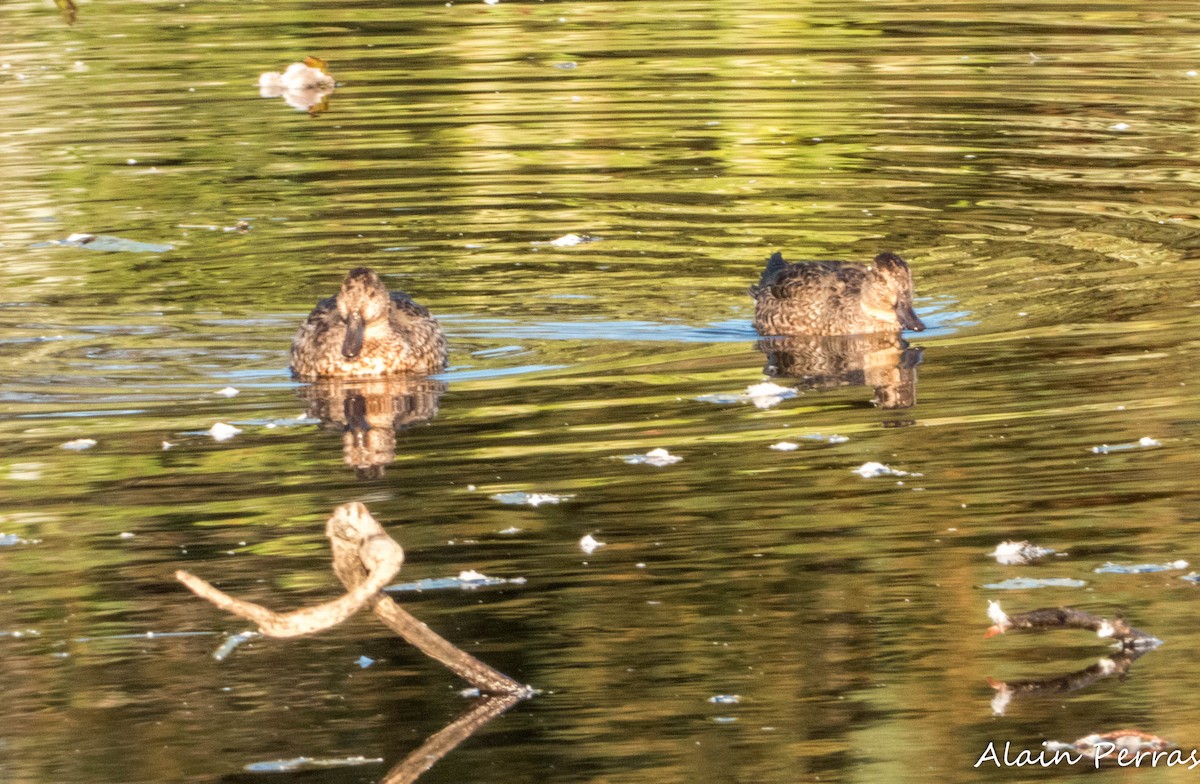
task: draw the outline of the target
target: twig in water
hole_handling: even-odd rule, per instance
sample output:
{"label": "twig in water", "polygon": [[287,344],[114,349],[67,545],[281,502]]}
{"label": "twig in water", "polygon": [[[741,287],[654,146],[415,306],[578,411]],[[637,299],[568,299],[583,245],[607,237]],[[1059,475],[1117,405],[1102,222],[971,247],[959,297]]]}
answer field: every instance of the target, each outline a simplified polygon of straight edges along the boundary
{"label": "twig in water", "polygon": [[220,608],[258,624],[260,632],[267,637],[286,638],[310,634],[337,625],[364,607],[370,607],[381,621],[424,654],[440,662],[484,693],[514,695],[523,698],[533,695],[532,690],[477,659],[438,635],[380,591],[391,582],[403,564],[403,549],[384,530],[362,503],[352,502],[338,507],[327,522],[326,531],[332,549],[334,573],[348,590],[341,598],[316,606],[282,614],[256,604],[229,596],[202,579],[182,570],[176,572],[176,577],[195,593]]}

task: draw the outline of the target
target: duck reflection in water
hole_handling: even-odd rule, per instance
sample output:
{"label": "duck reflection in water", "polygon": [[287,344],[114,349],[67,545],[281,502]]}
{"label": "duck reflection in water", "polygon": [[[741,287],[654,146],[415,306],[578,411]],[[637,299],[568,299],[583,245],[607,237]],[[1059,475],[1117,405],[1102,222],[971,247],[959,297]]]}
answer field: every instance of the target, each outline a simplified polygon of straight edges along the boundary
{"label": "duck reflection in water", "polygon": [[913,284],[908,264],[895,253],[881,253],[869,264],[834,261],[785,262],[778,251],[770,257],[757,285],[749,287],[755,302],[754,327],[763,337],[756,347],[768,357],[764,371],[768,376],[798,379],[804,388],[824,389],[865,384],[876,389],[872,403],[884,409],[907,409],[916,403],[916,369],[923,351],[913,348],[899,336],[902,329],[920,331],[926,328],[912,308]]}
{"label": "duck reflection in water", "polygon": [[386,466],[395,461],[396,433],[431,421],[438,412],[440,399],[447,385],[439,380],[417,376],[404,376],[384,379],[345,381],[329,379],[300,387],[299,394],[307,403],[306,415],[321,420],[323,427],[342,430],[343,462],[354,469],[357,477],[363,479],[375,479],[383,476]]}
{"label": "duck reflection in water", "polygon": [[759,339],[756,348],[767,356],[763,372],[770,377],[795,379],[801,389],[820,390],[851,386],[867,386],[875,388],[871,402],[880,408],[890,410],[910,408],[916,404],[917,366],[921,362],[922,349],[912,347],[897,334],[877,333],[862,335],[830,336],[782,336]]}

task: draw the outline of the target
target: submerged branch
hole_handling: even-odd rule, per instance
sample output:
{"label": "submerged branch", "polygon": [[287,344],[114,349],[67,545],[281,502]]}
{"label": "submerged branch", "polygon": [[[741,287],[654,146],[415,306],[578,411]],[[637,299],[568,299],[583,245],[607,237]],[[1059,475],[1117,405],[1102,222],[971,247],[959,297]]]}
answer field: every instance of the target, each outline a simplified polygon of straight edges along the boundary
{"label": "submerged branch", "polygon": [[1161,640],[1130,626],[1121,617],[1111,620],[1069,607],[1051,608],[1041,608],[1017,615],[1009,616],[1000,609],[998,602],[990,602],[988,614],[995,624],[986,631],[985,638],[1004,633],[1010,629],[1025,630],[1078,629],[1092,631],[1102,638],[1110,638],[1129,648],[1152,648],[1161,644]]}
{"label": "submerged branch", "polygon": [[348,592],[335,600],[316,606],[282,614],[256,604],[230,596],[202,579],[180,569],[175,576],[195,593],[220,608],[256,623],[265,636],[280,638],[295,637],[331,628],[365,607],[370,607],[383,622],[424,654],[440,662],[483,692],[528,697],[532,690],[482,662],[438,635],[380,591],[391,582],[403,564],[403,551],[361,503],[353,502],[337,508],[327,522],[326,531],[332,550],[334,571]]}

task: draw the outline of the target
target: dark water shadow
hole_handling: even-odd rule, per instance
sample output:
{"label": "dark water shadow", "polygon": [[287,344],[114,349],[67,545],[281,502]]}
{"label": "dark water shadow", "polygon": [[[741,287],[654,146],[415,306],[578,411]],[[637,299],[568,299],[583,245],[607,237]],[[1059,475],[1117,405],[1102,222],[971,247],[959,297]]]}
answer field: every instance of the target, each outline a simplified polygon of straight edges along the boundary
{"label": "dark water shadow", "polygon": [[436,379],[415,376],[364,380],[328,380],[306,384],[299,388],[299,396],[307,402],[306,415],[321,420],[322,426],[339,430],[342,434],[343,458],[346,465],[352,467],[359,478],[371,479],[383,476],[386,466],[395,460],[396,432],[430,422],[438,413],[440,400],[447,388],[446,383]]}
{"label": "dark water shadow", "polygon": [[800,389],[822,390],[853,386],[866,386],[874,389],[872,403],[882,409],[893,410],[911,408],[917,403],[917,367],[923,359],[923,349],[911,347],[898,333],[878,333],[863,335],[835,336],[794,336],[761,338],[756,345],[757,350],[766,355],[764,373],[770,377],[791,379],[797,382]]}

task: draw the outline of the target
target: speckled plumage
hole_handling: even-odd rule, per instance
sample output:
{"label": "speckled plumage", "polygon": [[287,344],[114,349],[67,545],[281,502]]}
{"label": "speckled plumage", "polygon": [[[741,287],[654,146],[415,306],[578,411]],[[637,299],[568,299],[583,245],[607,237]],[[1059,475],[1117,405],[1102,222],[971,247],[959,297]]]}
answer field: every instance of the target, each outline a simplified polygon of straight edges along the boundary
{"label": "speckled plumage", "polygon": [[447,343],[440,325],[427,309],[400,292],[389,292],[376,273],[368,268],[358,268],[348,273],[337,296],[320,301],[293,338],[290,369],[300,379],[336,378],[347,379],[384,377],[408,373],[427,374],[439,372],[446,367]]}
{"label": "speckled plumage", "polygon": [[785,262],[778,251],[770,257],[758,284],[749,289],[755,300],[754,328],[762,335],[838,335],[895,332],[905,329],[920,331],[926,328],[912,309],[913,284],[910,270],[902,258],[892,253],[880,253],[870,265],[835,261]]}

